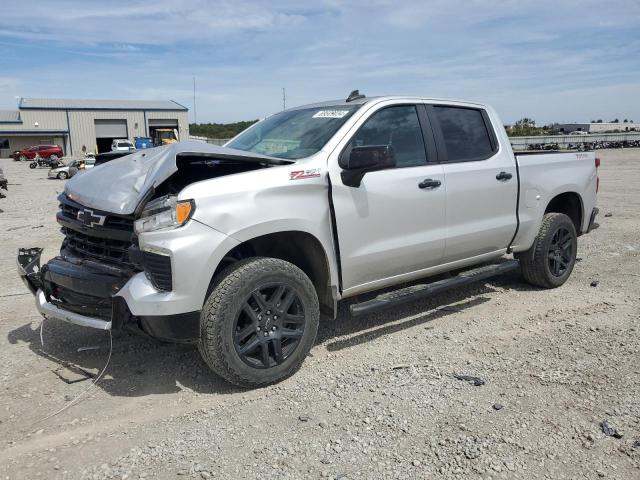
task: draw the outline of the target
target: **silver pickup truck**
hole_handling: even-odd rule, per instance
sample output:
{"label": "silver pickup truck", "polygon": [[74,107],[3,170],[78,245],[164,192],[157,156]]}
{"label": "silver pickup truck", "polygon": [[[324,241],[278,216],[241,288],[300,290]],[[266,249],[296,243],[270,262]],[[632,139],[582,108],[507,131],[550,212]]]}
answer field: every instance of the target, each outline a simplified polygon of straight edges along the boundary
{"label": "silver pickup truck", "polygon": [[[40,268],[40,248],[22,248],[18,255],[19,271],[36,298],[36,306],[44,317],[100,329],[135,329],[162,340],[197,343],[204,361],[219,375],[242,387],[274,383],[296,372],[313,345],[321,316],[335,316],[339,300],[385,288],[384,294],[371,294],[350,305],[352,315],[363,315],[518,268],[527,281],[542,288],[558,287],[567,280],[575,264],[578,237],[595,227],[598,160],[593,153],[514,153],[495,110],[483,104],[416,97],[366,97],[355,91],[346,99],[293,108],[264,119],[221,147],[195,142],[184,142],[126,155],[69,180],[61,197],[57,216],[64,238],[59,255]],[[415,280],[450,271],[444,279],[416,284]]]}

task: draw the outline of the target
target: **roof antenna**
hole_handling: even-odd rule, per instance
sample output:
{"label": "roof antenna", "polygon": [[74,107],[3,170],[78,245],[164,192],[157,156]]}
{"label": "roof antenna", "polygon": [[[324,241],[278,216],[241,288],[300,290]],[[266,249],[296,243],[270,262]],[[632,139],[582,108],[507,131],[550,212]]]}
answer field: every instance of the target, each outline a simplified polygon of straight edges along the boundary
{"label": "roof antenna", "polygon": [[349,95],[346,100],[346,102],[349,102],[360,99],[365,98],[365,95],[359,93],[359,90],[355,89],[357,90],[353,90]]}

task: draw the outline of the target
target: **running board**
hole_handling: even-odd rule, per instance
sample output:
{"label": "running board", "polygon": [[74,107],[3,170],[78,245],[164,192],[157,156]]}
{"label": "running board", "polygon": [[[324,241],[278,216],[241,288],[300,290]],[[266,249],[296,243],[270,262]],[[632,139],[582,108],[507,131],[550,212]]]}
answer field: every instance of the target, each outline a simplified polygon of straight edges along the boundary
{"label": "running board", "polygon": [[350,311],[352,316],[360,316],[371,312],[409,302],[454,288],[462,287],[472,283],[509,272],[518,269],[520,265],[518,260],[509,260],[498,264],[492,264],[483,266],[473,269],[464,271],[453,277],[431,283],[414,285],[398,290],[382,294],[373,299],[359,303],[350,305]]}

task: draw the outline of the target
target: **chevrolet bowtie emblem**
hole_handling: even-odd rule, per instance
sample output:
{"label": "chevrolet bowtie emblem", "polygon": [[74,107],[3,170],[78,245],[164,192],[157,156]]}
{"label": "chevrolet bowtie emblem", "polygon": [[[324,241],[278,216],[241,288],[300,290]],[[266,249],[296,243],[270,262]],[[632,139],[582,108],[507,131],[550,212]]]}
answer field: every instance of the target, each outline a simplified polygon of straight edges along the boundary
{"label": "chevrolet bowtie emblem", "polygon": [[93,227],[97,225],[101,226],[105,223],[106,216],[94,214],[93,210],[87,209],[83,209],[85,210],[80,210],[77,214],[77,219],[82,222],[85,226]]}

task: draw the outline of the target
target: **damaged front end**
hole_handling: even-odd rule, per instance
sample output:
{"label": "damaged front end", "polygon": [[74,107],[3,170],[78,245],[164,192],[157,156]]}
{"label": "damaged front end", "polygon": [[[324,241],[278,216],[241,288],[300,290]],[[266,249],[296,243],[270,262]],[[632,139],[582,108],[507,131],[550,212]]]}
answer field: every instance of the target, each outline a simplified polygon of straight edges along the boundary
{"label": "damaged front end", "polygon": [[56,304],[60,301],[52,296],[52,291],[59,288],[51,283],[49,279],[51,274],[50,268],[41,269],[40,264],[41,248],[20,248],[18,255],[18,266],[20,275],[28,289],[35,295],[36,307],[40,314],[46,318],[56,319],[82,326],[106,330],[111,330],[112,326],[111,320],[92,317],[61,308]]}
{"label": "damaged front end", "polygon": [[126,301],[122,295],[125,285],[136,278],[147,278],[150,286],[135,290],[138,295],[159,295],[161,300],[171,296],[173,260],[171,256],[140,250],[133,225],[144,214],[146,206],[167,195],[174,195],[191,183],[221,176],[230,175],[290,162],[204,144],[186,142],[117,159],[74,177],[67,184],[65,190],[58,198],[61,206],[55,217],[64,236],[59,255],[40,266],[42,248],[21,248],[17,260],[19,273],[27,288],[34,294],[37,309],[46,319],[56,319],[82,326],[106,330],[127,328],[169,341],[192,342],[199,334],[199,311],[167,311],[159,303],[151,314],[136,312],[130,295]]}

